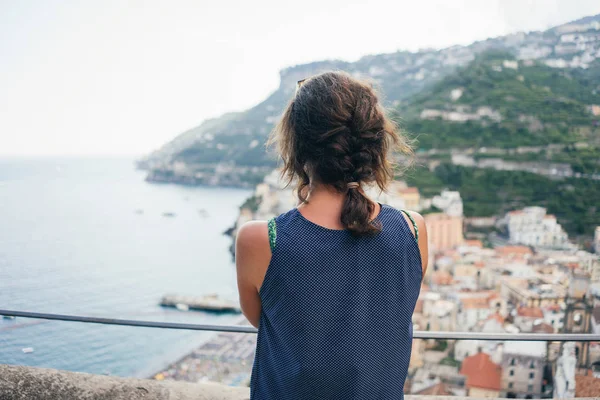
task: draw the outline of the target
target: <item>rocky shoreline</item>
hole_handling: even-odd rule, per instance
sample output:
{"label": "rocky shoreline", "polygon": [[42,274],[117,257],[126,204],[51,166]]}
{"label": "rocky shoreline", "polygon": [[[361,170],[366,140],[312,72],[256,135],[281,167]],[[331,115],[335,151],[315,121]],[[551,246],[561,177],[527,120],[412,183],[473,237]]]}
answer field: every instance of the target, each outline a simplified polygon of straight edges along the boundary
{"label": "rocky shoreline", "polygon": [[166,170],[153,169],[149,171],[145,179],[146,182],[157,183],[169,183],[190,186],[199,186],[203,185],[210,186],[215,186],[229,188],[251,188],[255,186],[255,184],[247,181],[243,181],[237,176],[222,177],[176,173]]}

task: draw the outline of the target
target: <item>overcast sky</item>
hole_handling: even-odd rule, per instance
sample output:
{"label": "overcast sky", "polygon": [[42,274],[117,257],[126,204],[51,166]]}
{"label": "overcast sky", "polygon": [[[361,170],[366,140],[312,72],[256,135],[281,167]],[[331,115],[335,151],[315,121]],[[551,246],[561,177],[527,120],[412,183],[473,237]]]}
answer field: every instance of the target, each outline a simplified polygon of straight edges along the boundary
{"label": "overcast sky", "polygon": [[243,110],[257,104],[278,86],[278,71],[285,66],[332,58],[354,61],[364,55],[430,47],[441,48],[519,31],[541,30],[588,15],[600,14],[600,0],[430,0],[390,1],[310,0],[292,2],[280,1],[128,0],[66,1],[0,0],[0,155],[141,155],[156,148],[183,131],[228,111]]}

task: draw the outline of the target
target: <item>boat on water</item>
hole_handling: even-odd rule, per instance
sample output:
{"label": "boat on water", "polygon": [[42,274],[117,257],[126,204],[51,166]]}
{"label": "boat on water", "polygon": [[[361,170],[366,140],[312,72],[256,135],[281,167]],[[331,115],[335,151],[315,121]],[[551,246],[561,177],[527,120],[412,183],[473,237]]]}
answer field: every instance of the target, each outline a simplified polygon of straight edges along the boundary
{"label": "boat on water", "polygon": [[16,319],[16,317],[15,316],[11,316],[3,315],[2,317],[3,319],[12,320]]}
{"label": "boat on water", "polygon": [[34,352],[34,348],[32,347],[27,347],[22,349],[22,352],[28,354],[26,353],[30,353]]}
{"label": "boat on water", "polygon": [[175,213],[171,212],[163,212],[162,215],[164,217],[175,217],[176,215]]}
{"label": "boat on water", "polygon": [[238,303],[219,298],[218,294],[213,293],[202,296],[191,296],[169,295],[163,296],[159,304],[164,307],[174,307],[181,311],[196,310],[215,312],[222,313],[228,312],[235,313],[241,313],[241,309]]}

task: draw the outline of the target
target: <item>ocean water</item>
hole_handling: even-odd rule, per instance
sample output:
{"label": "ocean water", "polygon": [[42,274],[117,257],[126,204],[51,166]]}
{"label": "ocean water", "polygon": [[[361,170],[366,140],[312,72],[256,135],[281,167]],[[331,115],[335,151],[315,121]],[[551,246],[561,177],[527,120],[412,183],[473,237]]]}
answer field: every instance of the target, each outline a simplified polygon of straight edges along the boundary
{"label": "ocean water", "polygon": [[[161,308],[158,303],[162,295],[169,293],[197,295],[216,293],[225,298],[237,300],[235,269],[229,248],[232,239],[222,234],[235,220],[239,206],[251,192],[245,190],[153,184],[144,182],[144,172],[135,170],[131,159],[103,159],[13,158],[0,160],[0,308],[19,310],[175,322],[229,324],[241,316],[181,311]],[[215,333],[111,326],[18,318],[14,320],[0,319],[0,363],[26,365],[122,376],[148,376],[193,349]],[[34,353],[23,353],[24,347],[34,347]],[[166,212],[175,213],[174,217],[162,216]]]}

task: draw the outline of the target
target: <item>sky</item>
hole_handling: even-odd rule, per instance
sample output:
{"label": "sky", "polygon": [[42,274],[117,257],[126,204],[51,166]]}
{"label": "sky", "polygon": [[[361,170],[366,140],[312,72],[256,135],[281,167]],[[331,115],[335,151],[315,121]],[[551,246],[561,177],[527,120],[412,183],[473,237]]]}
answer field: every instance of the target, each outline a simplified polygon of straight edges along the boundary
{"label": "sky", "polygon": [[0,0],[0,156],[102,156],[139,156],[154,150],[180,133],[198,125],[204,120],[231,111],[240,111],[256,105],[278,87],[280,68],[326,59],[356,60],[365,55],[426,48],[442,48],[520,31],[541,30],[585,16],[600,14],[600,2],[596,0],[379,0],[363,1],[341,0],[268,1],[104,0],[75,1],[63,0]]}

